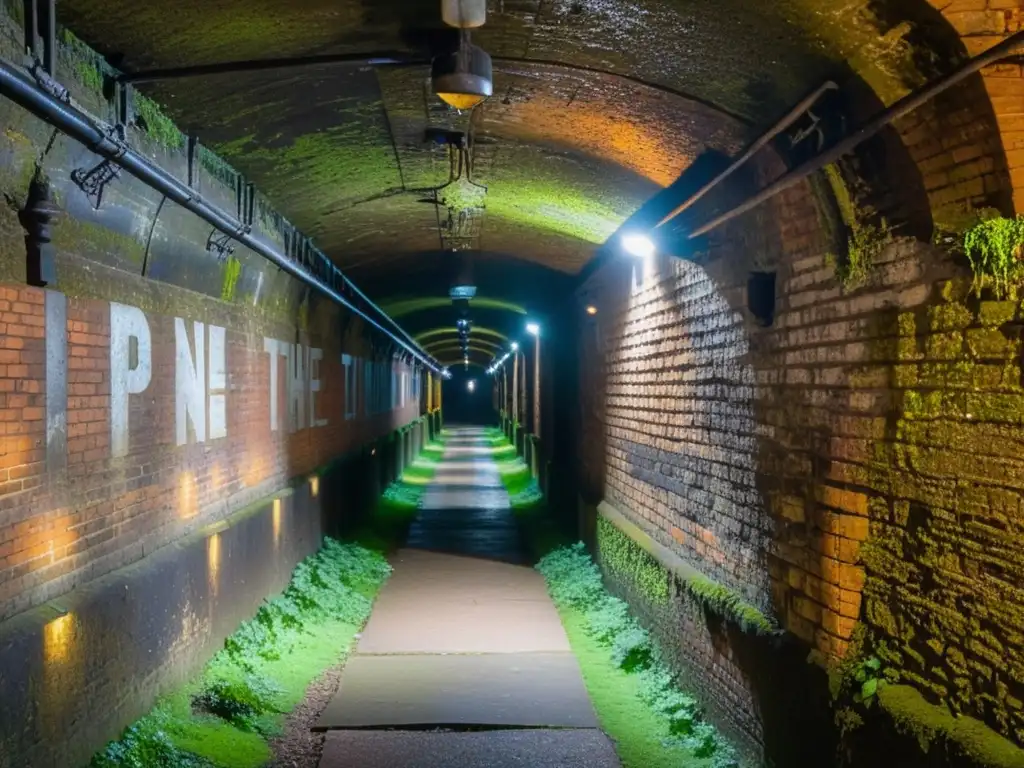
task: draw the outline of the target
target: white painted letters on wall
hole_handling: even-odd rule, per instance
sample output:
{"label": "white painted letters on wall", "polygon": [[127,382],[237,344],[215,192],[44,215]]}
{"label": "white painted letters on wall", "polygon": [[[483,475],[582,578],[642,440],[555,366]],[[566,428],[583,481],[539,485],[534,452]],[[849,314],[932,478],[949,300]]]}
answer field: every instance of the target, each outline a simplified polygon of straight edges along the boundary
{"label": "white painted letters on wall", "polygon": [[206,442],[206,414],[205,327],[203,323],[193,322],[193,341],[195,352],[193,356],[188,337],[187,327],[183,318],[174,318],[176,355],[175,386],[176,445],[181,446],[187,443],[187,424],[191,422],[195,436],[196,442]]}
{"label": "white painted letters on wall", "polygon": [[208,435],[211,440],[227,437],[227,424],[226,401],[227,378],[225,328],[211,325],[208,329],[209,339],[209,381],[208,385],[209,393],[208,406],[209,428]]}
{"label": "white painted letters on wall", "polygon": [[270,392],[270,427],[272,431],[278,430],[278,355],[280,343],[276,339],[264,338],[264,350],[270,357],[270,372],[269,376]]}
{"label": "white painted letters on wall", "polygon": [[305,418],[306,388],[306,355],[307,349],[300,344],[287,344],[288,370],[288,396],[289,430],[293,432],[303,429],[306,425]]}
{"label": "white painted letters on wall", "polygon": [[322,427],[328,425],[328,420],[324,418],[317,418],[316,411],[316,396],[321,390],[321,383],[319,378],[320,370],[320,363],[323,358],[323,350],[318,348],[309,348],[309,355],[308,373],[309,381],[309,407],[310,425],[313,427]]}
{"label": "white painted letters on wall", "polygon": [[149,385],[152,373],[151,338],[149,326],[144,313],[138,308],[111,302],[110,307],[110,327],[111,331],[110,350],[111,422],[111,452],[114,457],[123,457],[129,453],[129,395],[144,392]]}

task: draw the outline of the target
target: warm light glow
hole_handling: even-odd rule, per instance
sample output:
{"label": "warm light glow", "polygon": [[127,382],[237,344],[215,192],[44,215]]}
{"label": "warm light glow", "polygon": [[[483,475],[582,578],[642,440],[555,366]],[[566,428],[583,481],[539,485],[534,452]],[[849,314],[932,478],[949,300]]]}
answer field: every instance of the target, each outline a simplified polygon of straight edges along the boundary
{"label": "warm light glow", "polygon": [[70,655],[70,648],[73,637],[74,618],[69,612],[53,620],[44,626],[43,635],[43,659],[48,664],[60,664],[66,661]]}
{"label": "warm light glow", "polygon": [[178,505],[179,515],[183,518],[191,518],[197,513],[197,490],[195,477],[192,473],[187,471],[181,473],[179,477],[178,498]]}
{"label": "warm light glow", "polygon": [[654,242],[647,236],[642,234],[633,233],[622,236],[622,244],[627,253],[638,258],[648,258],[654,255],[656,248]]}
{"label": "warm light glow", "polygon": [[310,489],[311,497],[317,498],[319,493],[319,485],[320,477],[315,475],[309,478]]}
{"label": "warm light glow", "polygon": [[531,322],[526,324],[526,331],[530,334],[534,336],[538,336],[540,332],[540,325],[534,322]]}
{"label": "warm light glow", "polygon": [[586,313],[592,316],[597,314],[598,310],[596,306],[592,305],[588,305],[586,308]]}
{"label": "warm light glow", "polygon": [[219,586],[219,572],[221,556],[221,539],[219,533],[215,533],[208,538],[207,543],[208,571],[208,577],[211,594],[215,596],[217,594]]}
{"label": "warm light glow", "polygon": [[273,500],[272,511],[272,519],[273,537],[275,548],[278,546],[280,538],[282,506],[281,500],[278,498]]}
{"label": "warm light glow", "polygon": [[438,97],[444,102],[457,109],[464,111],[472,109],[487,98],[485,95],[465,93],[437,93]]}

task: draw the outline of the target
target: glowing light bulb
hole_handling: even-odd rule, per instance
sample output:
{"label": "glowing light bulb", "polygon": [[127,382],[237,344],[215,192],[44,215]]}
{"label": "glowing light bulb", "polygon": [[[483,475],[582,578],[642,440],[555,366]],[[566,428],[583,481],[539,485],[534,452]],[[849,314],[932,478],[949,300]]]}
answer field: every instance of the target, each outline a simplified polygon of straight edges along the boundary
{"label": "glowing light bulb", "polygon": [[622,237],[622,244],[626,252],[638,258],[648,258],[654,255],[656,248],[654,242],[646,235],[635,233],[627,234]]}

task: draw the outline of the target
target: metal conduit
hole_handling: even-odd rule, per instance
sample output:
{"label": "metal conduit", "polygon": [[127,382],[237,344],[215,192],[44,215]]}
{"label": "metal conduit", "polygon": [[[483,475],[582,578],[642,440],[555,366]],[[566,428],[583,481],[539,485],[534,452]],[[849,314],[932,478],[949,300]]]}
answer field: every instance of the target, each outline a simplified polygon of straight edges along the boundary
{"label": "metal conduit", "polygon": [[724,170],[679,205],[661,220],[657,226],[662,226],[673,219],[694,204],[712,189],[742,166],[755,154],[779,134],[790,126],[806,113],[827,91],[838,90],[838,85],[832,81],[826,81],[810,95],[797,104],[782,118],[756,140]]}
{"label": "metal conduit", "polygon": [[688,235],[688,239],[694,239],[749,211],[838,159],[894,121],[914,110],[950,87],[985,67],[1008,56],[1024,45],[1024,32],[1017,32],[978,56],[972,59],[953,72],[913,92],[878,114],[858,130],[829,149],[792,170],[738,206],[722,214]]}
{"label": "metal conduit", "polygon": [[[6,61],[0,60],[0,93],[36,116],[130,173],[137,179],[193,213],[233,239],[260,255],[305,284],[310,286],[363,319],[433,371],[441,373],[441,365],[424,351],[401,326],[370,300],[334,266],[335,274],[383,319],[379,322],[325,283],[271,247],[251,236],[249,227],[220,209],[204,201],[198,193],[124,144],[111,137],[100,123],[71,105],[62,102],[23,77],[17,68]],[[390,324],[394,330],[385,327],[383,322]]]}

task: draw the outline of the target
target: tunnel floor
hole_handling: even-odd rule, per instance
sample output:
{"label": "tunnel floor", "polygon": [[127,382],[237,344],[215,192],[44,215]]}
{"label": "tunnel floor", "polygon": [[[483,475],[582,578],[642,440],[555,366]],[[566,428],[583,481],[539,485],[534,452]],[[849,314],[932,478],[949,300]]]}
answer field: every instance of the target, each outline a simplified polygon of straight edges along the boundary
{"label": "tunnel floor", "polygon": [[338,692],[323,713],[316,729],[327,731],[320,768],[496,768],[528,765],[540,768],[619,768],[612,742],[601,732],[567,637],[540,575],[526,564],[515,520],[482,428],[452,428],[443,459],[423,501],[405,547],[392,558],[394,572],[377,599],[371,618],[344,670]]}

